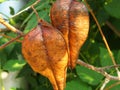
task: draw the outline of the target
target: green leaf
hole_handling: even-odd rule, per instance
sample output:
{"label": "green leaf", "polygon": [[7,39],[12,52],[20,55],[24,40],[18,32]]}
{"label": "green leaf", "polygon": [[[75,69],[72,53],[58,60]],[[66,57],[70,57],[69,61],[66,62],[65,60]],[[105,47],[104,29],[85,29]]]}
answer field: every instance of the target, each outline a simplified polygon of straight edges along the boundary
{"label": "green leaf", "polygon": [[117,81],[113,81],[111,80],[106,86],[106,88],[110,88],[111,89],[105,89],[108,90],[120,90],[120,84],[118,84],[112,87],[112,88],[109,87],[117,83],[119,82]]}
{"label": "green leaf", "polygon": [[110,21],[113,25],[114,27],[115,25],[116,31],[117,29],[120,33],[120,19],[116,19],[114,18]]}
{"label": "green leaf", "polygon": [[94,71],[89,69],[82,66],[76,66],[77,73],[80,79],[87,83],[91,85],[95,85],[99,84],[103,77],[102,75]]}
{"label": "green leaf", "polygon": [[[117,50],[116,59],[115,57],[117,64],[120,64],[120,50]],[[115,56],[115,55],[114,54],[114,56]]]}
{"label": "green leaf", "polygon": [[120,18],[120,0],[110,0],[110,1],[105,3],[104,7],[107,12],[112,16],[118,18]]}
{"label": "green leaf", "polygon": [[110,57],[106,48],[101,46],[99,47],[100,49],[100,61],[102,66],[106,66],[113,65],[112,61]]}
{"label": "green leaf", "polygon": [[68,81],[65,89],[66,90],[92,90],[92,88],[88,85],[83,82],[78,78],[77,78],[73,80],[69,82]]}
{"label": "green leaf", "polygon": [[6,54],[5,50],[1,49],[3,50],[0,50],[0,67],[2,67],[5,63],[7,59],[7,52]]}
{"label": "green leaf", "polygon": [[10,14],[13,15],[15,14],[14,8],[13,7],[9,7],[10,11]]}
{"label": "green leaf", "polygon": [[21,69],[26,63],[24,60],[11,60],[7,61],[5,65],[3,67],[4,70],[13,71],[17,71]]}
{"label": "green leaf", "polygon": [[37,19],[35,13],[28,22],[26,27],[25,28],[24,32],[27,33],[36,26],[37,26],[38,22],[37,24]]}
{"label": "green leaf", "polygon": [[98,22],[101,24],[99,25],[103,25],[108,18],[109,18],[109,14],[102,8],[102,9],[98,11],[96,16],[98,20]]}

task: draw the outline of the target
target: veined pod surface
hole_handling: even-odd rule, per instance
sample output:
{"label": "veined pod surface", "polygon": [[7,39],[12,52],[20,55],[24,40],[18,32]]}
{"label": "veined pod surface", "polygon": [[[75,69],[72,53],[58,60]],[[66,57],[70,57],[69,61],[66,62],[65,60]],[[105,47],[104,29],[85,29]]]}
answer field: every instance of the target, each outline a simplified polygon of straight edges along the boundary
{"label": "veined pod surface", "polygon": [[54,28],[49,24],[42,20],[41,20],[38,25],[25,36],[23,41],[22,44],[22,52],[25,58],[28,63],[32,68],[35,71],[41,74],[49,79],[54,89],[55,90],[64,90],[66,79],[66,73],[68,61],[68,53],[66,43],[61,33],[62,32],[60,32]]}
{"label": "veined pod surface", "polygon": [[51,9],[51,12],[50,13],[52,25],[62,32],[63,35],[66,41],[68,49],[69,57],[69,65],[67,65],[73,69],[76,65],[76,61],[77,61],[80,49],[86,40],[88,35],[89,29],[89,15],[87,9],[83,3],[81,2],[79,2],[75,0],[56,0],[56,1],[53,5]]}

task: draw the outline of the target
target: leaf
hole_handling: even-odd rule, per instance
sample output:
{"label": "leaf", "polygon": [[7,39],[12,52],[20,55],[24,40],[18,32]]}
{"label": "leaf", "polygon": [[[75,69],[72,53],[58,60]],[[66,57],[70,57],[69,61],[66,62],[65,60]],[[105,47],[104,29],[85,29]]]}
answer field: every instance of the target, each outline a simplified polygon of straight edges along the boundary
{"label": "leaf", "polygon": [[102,46],[99,47],[100,51],[100,61],[102,66],[106,66],[113,65],[112,61],[110,57],[106,48]]}
{"label": "leaf", "polygon": [[109,15],[102,7],[102,9],[98,11],[96,16],[98,21],[100,24],[101,25],[103,25],[106,20],[108,20],[109,16]]}
{"label": "leaf", "polygon": [[[111,80],[106,86],[106,88],[107,88],[119,82],[117,81],[113,81]],[[109,89],[106,89],[107,90],[119,90],[120,88],[120,84],[118,84]]]}
{"label": "leaf", "polygon": [[120,50],[115,50],[118,52],[114,53],[117,55],[113,55],[117,57],[115,58],[118,65],[119,63],[120,65]]}
{"label": "leaf", "polygon": [[7,52],[6,54],[5,50],[1,49],[3,50],[0,50],[0,67],[4,67],[3,66],[5,63],[7,59]]}
{"label": "leaf", "polygon": [[13,71],[17,71],[21,69],[22,67],[23,69],[23,66],[27,63],[23,60],[10,60],[8,61],[7,61],[5,65],[3,67],[4,70]]}
{"label": "leaf", "polygon": [[68,81],[65,89],[66,90],[92,90],[92,88],[87,84],[86,84],[83,82],[78,78],[77,78],[73,80],[69,82]]}
{"label": "leaf", "polygon": [[10,11],[10,14],[13,15],[15,14],[14,8],[13,7],[9,7]]}
{"label": "leaf", "polygon": [[[50,1],[47,1],[41,0],[40,3],[37,4],[35,8],[38,13],[40,18],[45,20],[50,21],[48,16],[50,7],[49,2]],[[31,17],[35,16],[35,17],[37,16],[33,13],[35,12],[33,10],[29,15],[23,22],[21,26],[21,27],[27,22],[31,19]],[[36,0],[34,0],[34,1],[35,1]],[[28,5],[27,4],[27,6],[28,6]],[[37,22],[37,21],[36,20],[36,22]]]}
{"label": "leaf", "polygon": [[120,33],[120,19],[116,19],[114,18],[110,21],[113,25],[114,27],[115,25],[116,31],[117,29]]}
{"label": "leaf", "polygon": [[35,14],[33,15],[32,16],[30,20],[29,20],[26,27],[25,28],[24,33],[27,33],[36,26],[37,26],[37,19]]}
{"label": "leaf", "polygon": [[89,69],[82,66],[78,66],[76,67],[77,73],[80,79],[87,83],[91,85],[96,85],[100,83],[103,78],[104,77],[100,74],[94,71]]}
{"label": "leaf", "polygon": [[104,7],[107,12],[112,16],[118,18],[120,18],[120,0],[110,0],[110,1],[105,3]]}
{"label": "leaf", "polygon": [[20,77],[26,76],[24,77],[31,76],[31,74],[35,73],[33,71],[28,64],[25,64],[21,70],[20,71],[18,75],[17,74],[18,79]]}

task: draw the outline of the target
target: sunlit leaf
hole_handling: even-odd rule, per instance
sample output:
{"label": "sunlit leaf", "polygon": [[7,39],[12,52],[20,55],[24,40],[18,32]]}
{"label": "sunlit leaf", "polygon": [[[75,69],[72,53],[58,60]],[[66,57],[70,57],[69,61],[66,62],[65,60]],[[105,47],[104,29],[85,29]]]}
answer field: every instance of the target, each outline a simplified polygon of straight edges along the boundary
{"label": "sunlit leaf", "polygon": [[78,66],[76,67],[77,73],[80,79],[87,83],[91,85],[95,85],[99,84],[103,77],[102,75],[94,71],[87,68],[80,66]]}
{"label": "sunlit leaf", "polygon": [[65,90],[92,90],[92,88],[88,85],[83,82],[78,78],[75,79],[67,83]]}
{"label": "sunlit leaf", "polygon": [[24,60],[11,60],[7,61],[5,65],[3,67],[4,70],[12,71],[16,71],[21,69],[26,63]]}
{"label": "sunlit leaf", "polygon": [[113,65],[112,61],[108,52],[106,48],[101,46],[100,48],[99,46],[100,50],[100,61],[102,66],[106,66]]}

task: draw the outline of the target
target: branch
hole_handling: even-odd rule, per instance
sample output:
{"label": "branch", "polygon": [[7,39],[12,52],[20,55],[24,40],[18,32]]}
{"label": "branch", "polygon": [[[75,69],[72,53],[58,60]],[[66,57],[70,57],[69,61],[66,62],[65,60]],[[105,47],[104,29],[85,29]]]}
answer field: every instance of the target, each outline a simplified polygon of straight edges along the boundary
{"label": "branch", "polygon": [[100,89],[100,90],[104,90],[105,86],[109,83],[110,80],[107,78],[105,78],[105,80],[103,84]]}
{"label": "branch", "polygon": [[79,59],[78,61],[77,59],[77,64],[78,64],[85,67],[95,71],[101,74],[107,78],[107,79],[112,80],[120,80],[120,78],[116,76],[113,76],[104,71],[104,69],[103,68],[99,68],[95,67],[92,65],[86,63]]}
{"label": "branch", "polygon": [[[116,65],[115,59],[111,50],[109,46],[105,37],[103,33],[100,25],[98,21],[93,12],[91,8],[87,2],[88,1],[84,0],[86,4],[86,5],[90,12],[97,25],[99,30],[104,42],[110,56],[112,60],[114,66],[115,65]],[[118,68],[117,67],[115,68],[120,79],[120,72]]]}
{"label": "branch", "polygon": [[0,49],[3,49],[4,48],[18,39],[24,35],[20,35],[17,37],[12,39],[8,42],[0,46]]}
{"label": "branch", "polygon": [[[11,37],[4,34],[0,34],[0,36],[2,36],[9,39],[15,39]],[[20,40],[15,40],[18,42],[23,42]]]}
{"label": "branch", "polygon": [[24,35],[22,34],[24,33],[14,27],[8,23],[0,16],[0,23],[7,27],[8,29],[20,35]]}

